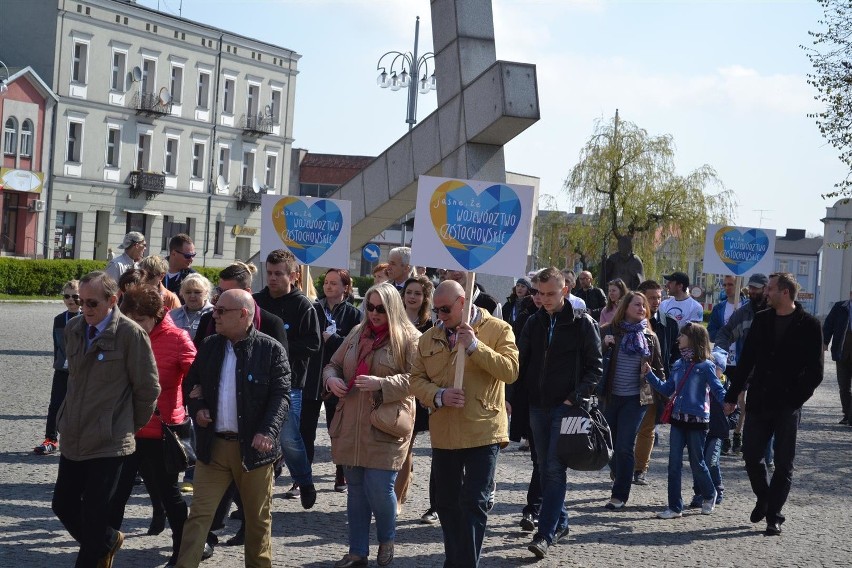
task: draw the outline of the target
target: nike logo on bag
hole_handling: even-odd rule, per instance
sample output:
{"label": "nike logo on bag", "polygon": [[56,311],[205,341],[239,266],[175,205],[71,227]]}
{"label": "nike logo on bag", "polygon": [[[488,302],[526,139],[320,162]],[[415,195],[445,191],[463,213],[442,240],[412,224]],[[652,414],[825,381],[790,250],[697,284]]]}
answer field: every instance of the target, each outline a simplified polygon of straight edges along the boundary
{"label": "nike logo on bag", "polygon": [[566,417],[562,419],[560,434],[589,434],[591,427],[591,419],[580,417]]}

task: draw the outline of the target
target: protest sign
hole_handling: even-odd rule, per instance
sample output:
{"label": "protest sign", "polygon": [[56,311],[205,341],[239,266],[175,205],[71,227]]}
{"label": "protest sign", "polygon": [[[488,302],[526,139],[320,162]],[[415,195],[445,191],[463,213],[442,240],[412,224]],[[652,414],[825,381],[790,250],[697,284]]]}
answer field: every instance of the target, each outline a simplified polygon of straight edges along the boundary
{"label": "protest sign", "polygon": [[261,247],[261,257],[265,258],[272,251],[283,247],[289,250],[301,264],[329,267],[349,267],[351,224],[351,203],[346,201],[297,196],[263,195],[262,200]]}
{"label": "protest sign", "polygon": [[704,273],[737,276],[747,276],[753,273],[769,274],[774,271],[775,231],[770,229],[740,227],[716,224],[707,226],[703,266]]}

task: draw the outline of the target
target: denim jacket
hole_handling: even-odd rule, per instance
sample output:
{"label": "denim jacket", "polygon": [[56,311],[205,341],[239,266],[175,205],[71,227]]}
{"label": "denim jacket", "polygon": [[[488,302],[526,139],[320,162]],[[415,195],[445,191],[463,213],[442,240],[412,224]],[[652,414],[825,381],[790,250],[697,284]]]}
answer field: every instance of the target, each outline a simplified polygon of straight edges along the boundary
{"label": "denim jacket", "polygon": [[[703,418],[705,422],[709,421],[710,415],[710,405],[709,390],[720,403],[724,401],[726,391],[715,372],[715,364],[709,360],[705,360],[694,365],[690,374],[674,402],[673,414],[684,414]],[[659,379],[652,370],[645,377],[652,387],[665,396],[673,396],[678,386],[692,363],[679,359],[672,367],[672,376],[666,381]]]}

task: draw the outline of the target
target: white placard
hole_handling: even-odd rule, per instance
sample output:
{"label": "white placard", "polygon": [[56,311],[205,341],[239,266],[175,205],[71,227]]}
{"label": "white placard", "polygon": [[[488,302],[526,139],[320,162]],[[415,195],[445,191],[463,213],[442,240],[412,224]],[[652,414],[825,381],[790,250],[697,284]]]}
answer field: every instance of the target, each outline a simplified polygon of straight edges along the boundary
{"label": "white placard", "polygon": [[274,250],[282,248],[289,249],[302,264],[329,267],[349,267],[349,261],[351,230],[351,203],[347,201],[295,196],[263,195],[261,205],[261,256],[264,260],[268,254]]}
{"label": "white placard", "polygon": [[754,273],[762,273],[766,275],[774,272],[775,240],[775,231],[771,229],[753,228],[714,224],[707,226],[703,264],[704,273],[711,274],[742,276],[748,276]]}

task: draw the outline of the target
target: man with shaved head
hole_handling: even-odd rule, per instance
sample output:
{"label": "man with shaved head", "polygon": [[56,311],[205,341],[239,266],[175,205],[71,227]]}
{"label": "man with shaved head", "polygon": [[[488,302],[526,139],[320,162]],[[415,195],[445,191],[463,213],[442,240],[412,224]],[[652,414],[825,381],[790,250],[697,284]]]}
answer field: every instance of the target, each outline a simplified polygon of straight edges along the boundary
{"label": "man with shaved head", "polygon": [[254,327],[255,301],[247,290],[232,289],[222,292],[213,311],[216,334],[209,337],[200,345],[198,354],[183,384],[185,399],[195,420],[197,461],[191,510],[185,525],[177,567],[197,567],[201,560],[206,537],[221,497],[232,481],[236,484],[244,504],[245,528],[245,565],[272,567],[271,538],[271,499],[273,483],[273,464],[281,455],[279,435],[289,409],[290,371],[285,348],[277,341]]}
{"label": "man with shaved head", "polygon": [[[435,291],[433,302],[438,323],[421,336],[410,374],[410,391],[430,409],[429,428],[433,452],[431,473],[435,488],[434,503],[442,528],[445,546],[446,566],[478,566],[487,521],[488,497],[494,484],[497,458],[500,448],[508,445],[508,418],[505,402],[505,385],[515,382],[518,372],[518,352],[511,326],[480,307],[471,306],[469,323],[463,323],[465,294],[461,285],[453,280],[444,280]],[[461,388],[454,387],[457,358],[464,358],[464,379]]]}

